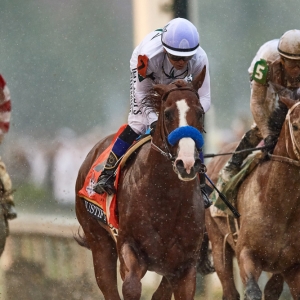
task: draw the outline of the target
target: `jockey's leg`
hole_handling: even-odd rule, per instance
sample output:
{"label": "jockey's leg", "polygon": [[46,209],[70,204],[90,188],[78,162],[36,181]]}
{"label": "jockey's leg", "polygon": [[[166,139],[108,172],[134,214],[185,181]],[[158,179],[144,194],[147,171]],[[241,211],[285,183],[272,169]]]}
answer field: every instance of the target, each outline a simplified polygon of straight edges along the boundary
{"label": "jockey's leg", "polygon": [[9,174],[7,173],[5,164],[0,160],[0,179],[2,186],[0,190],[0,197],[3,199],[2,204],[4,211],[5,217],[8,219],[13,219],[17,217],[17,213],[15,209],[14,204],[12,192],[12,183]]}
{"label": "jockey's leg", "polygon": [[94,187],[94,191],[99,194],[107,193],[110,195],[116,192],[114,185],[115,177],[116,176],[115,172],[119,164],[122,157],[126,152],[139,135],[135,132],[132,129],[128,124],[124,130],[116,140],[109,155],[105,166]]}
{"label": "jockey's leg", "polygon": [[[199,172],[200,186],[202,194],[203,199],[204,201],[204,205],[205,209],[211,206],[212,205],[212,201],[209,198],[209,196],[212,191],[210,187],[206,184],[205,175],[206,167],[203,165],[202,171]],[[201,159],[202,163],[204,162],[204,158],[202,150],[201,152],[200,150],[199,157]]]}
{"label": "jockey's leg", "polygon": [[[244,159],[248,157],[248,155],[252,153],[252,151],[245,151],[245,152],[233,154],[231,158],[227,163],[223,169],[221,173],[221,176],[224,183],[226,183],[235,175],[239,172],[243,163]],[[245,133],[236,149],[235,148],[235,152],[248,149],[249,148],[253,148],[257,146],[262,139],[262,137],[257,126],[255,126]]]}

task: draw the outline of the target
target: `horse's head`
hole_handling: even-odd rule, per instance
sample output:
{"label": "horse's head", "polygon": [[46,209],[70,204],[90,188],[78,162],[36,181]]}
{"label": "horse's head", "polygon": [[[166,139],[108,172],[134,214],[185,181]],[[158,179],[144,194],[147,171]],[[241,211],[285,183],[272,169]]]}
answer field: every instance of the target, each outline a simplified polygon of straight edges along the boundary
{"label": "horse's head", "polygon": [[289,156],[290,157],[294,159],[300,160],[300,102],[298,98],[298,100],[294,100],[287,97],[281,96],[280,97],[280,101],[284,103],[287,107],[289,109],[286,118],[285,124],[283,130],[284,130],[285,138],[285,146]]}
{"label": "horse's head", "polygon": [[194,179],[201,167],[201,161],[199,158],[199,152],[202,147],[204,142],[201,132],[203,132],[204,112],[199,100],[197,90],[202,84],[205,77],[206,67],[204,67],[200,74],[190,84],[182,80],[178,80],[169,85],[158,84],[153,87],[160,99],[160,106],[158,112],[159,116],[155,133],[153,137],[153,147],[161,149],[169,155],[174,161],[174,170],[178,175],[179,179],[186,181]]}

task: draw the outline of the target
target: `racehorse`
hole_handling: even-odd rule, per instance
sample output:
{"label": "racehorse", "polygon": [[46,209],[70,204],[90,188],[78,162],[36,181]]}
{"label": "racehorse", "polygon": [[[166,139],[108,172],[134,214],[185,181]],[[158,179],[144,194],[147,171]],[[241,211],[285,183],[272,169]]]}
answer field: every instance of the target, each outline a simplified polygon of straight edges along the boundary
{"label": "racehorse", "polygon": [[[85,235],[76,240],[92,250],[96,281],[106,300],[111,299],[120,299],[117,287],[117,259],[120,259],[120,273],[123,281],[122,290],[124,299],[140,299],[142,289],[140,281],[148,270],[153,271],[163,276],[160,285],[151,299],[171,299],[173,293],[175,299],[193,299],[195,293],[196,273],[196,267],[205,227],[205,219],[204,206],[199,184],[198,173],[201,167],[201,162],[198,151],[201,146],[203,126],[203,112],[197,91],[201,86],[205,77],[206,66],[201,73],[189,84],[181,79],[169,85],[154,84],[153,92],[144,103],[149,108],[153,108],[158,114],[158,119],[155,131],[152,135],[152,143],[147,143],[137,150],[135,156],[127,162],[120,175],[117,193],[119,223],[118,234],[116,243],[109,234],[87,210],[81,197],[76,196],[76,215]],[[76,195],[82,187],[88,172],[96,159],[107,147],[111,143],[113,134],[96,144],[87,156],[79,171],[76,186]]]}
{"label": "racehorse", "polygon": [[[230,232],[226,218],[220,217],[212,217],[210,211],[206,211],[206,226],[211,243],[215,268],[223,288],[223,300],[236,300],[240,298],[233,281],[232,260],[234,254],[238,261],[241,279],[245,286],[245,300],[262,300],[262,293],[257,282],[263,270],[273,274],[267,283],[264,292],[264,300],[279,299],[285,280],[294,299],[300,299],[300,259],[299,255],[300,243],[299,235],[300,221],[300,191],[299,187],[300,175],[299,169],[300,165],[300,102],[282,96],[281,100],[289,109],[276,146],[272,155],[268,153],[268,159],[260,162],[257,166],[246,178],[240,186],[237,197],[237,208],[241,215],[239,222],[238,236],[234,237]],[[215,183],[217,180],[219,171],[225,165],[227,158],[223,156],[212,160],[208,165],[208,174]],[[230,144],[224,153],[235,149],[235,145]],[[228,244],[223,243],[225,235]]]}

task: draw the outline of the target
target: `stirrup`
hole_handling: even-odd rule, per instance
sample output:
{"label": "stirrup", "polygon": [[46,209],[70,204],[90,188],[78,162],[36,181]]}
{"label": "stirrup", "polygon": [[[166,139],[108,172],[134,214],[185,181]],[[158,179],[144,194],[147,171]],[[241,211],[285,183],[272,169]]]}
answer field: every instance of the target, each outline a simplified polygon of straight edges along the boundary
{"label": "stirrup", "polygon": [[116,190],[114,185],[115,179],[115,175],[113,174],[109,174],[103,173],[99,176],[98,181],[95,185],[94,184],[93,191],[99,194],[103,194],[106,193],[109,195],[115,194],[116,192]]}

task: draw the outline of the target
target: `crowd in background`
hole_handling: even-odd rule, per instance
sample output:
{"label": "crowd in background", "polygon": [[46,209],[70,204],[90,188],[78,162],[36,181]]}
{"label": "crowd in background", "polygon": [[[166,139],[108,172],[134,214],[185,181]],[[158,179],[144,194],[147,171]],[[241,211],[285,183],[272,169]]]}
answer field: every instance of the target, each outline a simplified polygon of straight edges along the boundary
{"label": "crowd in background", "polygon": [[[47,140],[35,139],[29,136],[25,136],[13,141],[9,140],[3,145],[4,149],[3,159],[4,159],[13,182],[13,186],[17,193],[20,188],[25,185],[30,185],[35,188],[44,190],[51,193],[51,195],[59,204],[74,205],[75,193],[75,184],[78,171],[83,161],[88,153],[97,142],[105,136],[102,129],[97,127],[87,133],[80,135],[76,134],[72,129],[66,127],[59,130],[53,140]],[[221,149],[223,145],[232,142],[239,141],[241,137],[251,124],[251,120],[246,116],[241,116],[234,119],[227,129],[213,131],[209,130],[209,135],[214,137],[214,149]]]}

